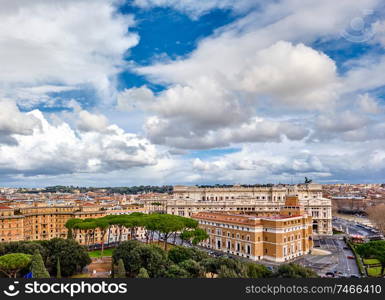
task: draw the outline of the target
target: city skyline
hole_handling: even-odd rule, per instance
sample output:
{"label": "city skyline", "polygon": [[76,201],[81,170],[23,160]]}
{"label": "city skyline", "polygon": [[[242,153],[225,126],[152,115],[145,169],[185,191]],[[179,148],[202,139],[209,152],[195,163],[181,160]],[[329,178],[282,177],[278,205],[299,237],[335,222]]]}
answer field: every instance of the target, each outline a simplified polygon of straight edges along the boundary
{"label": "city skyline", "polygon": [[305,176],[319,183],[382,183],[385,176],[385,77],[385,24],[384,5],[381,0],[337,1],[312,1],[281,0],[270,3],[254,0],[226,1],[118,0],[74,0],[34,1],[16,0],[3,3],[0,17],[0,78],[0,186],[26,188],[65,185],[103,187],[107,186],[284,183],[302,183]]}
{"label": "city skyline", "polygon": [[[34,186],[35,185],[27,186],[0,186],[0,189],[24,189],[28,190],[39,189],[44,189],[54,187],[61,187],[84,188],[84,189],[91,188],[97,189],[110,188],[118,188],[145,187],[168,187],[183,186],[212,187],[219,186],[217,187],[246,186],[264,186],[268,185],[277,186],[288,186],[305,185],[304,181],[299,181],[297,182],[284,182],[274,183],[270,182],[264,183],[219,183],[217,182],[201,184],[198,183],[194,184],[166,184],[162,185],[150,184],[126,185],[118,185],[114,184],[106,185],[101,184],[97,185],[89,185],[91,186],[77,184],[75,183],[66,185],[62,184]],[[364,185],[376,185],[381,186],[385,185],[385,183],[378,181],[380,182],[373,182],[367,183],[363,182],[353,183],[346,182],[330,183],[324,183],[314,182],[315,184],[319,184],[323,186],[334,186],[345,185],[349,186]]]}

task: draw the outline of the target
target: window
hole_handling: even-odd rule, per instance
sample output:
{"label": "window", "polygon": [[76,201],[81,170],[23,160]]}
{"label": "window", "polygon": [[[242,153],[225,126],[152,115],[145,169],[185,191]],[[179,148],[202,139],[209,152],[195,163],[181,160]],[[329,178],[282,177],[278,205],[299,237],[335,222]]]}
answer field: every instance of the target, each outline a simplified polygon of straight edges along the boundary
{"label": "window", "polygon": [[221,249],[221,241],[219,240],[217,240],[217,249]]}

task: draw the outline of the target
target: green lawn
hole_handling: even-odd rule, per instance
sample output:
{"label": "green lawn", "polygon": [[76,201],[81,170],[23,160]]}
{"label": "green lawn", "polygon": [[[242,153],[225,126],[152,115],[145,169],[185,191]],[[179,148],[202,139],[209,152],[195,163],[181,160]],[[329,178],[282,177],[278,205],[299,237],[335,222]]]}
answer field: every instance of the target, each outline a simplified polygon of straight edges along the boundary
{"label": "green lawn", "polygon": [[381,275],[381,267],[370,267],[372,268],[367,268],[367,270],[368,276],[373,277],[380,277]]}
{"label": "green lawn", "polygon": [[[96,258],[100,257],[101,253],[101,251],[99,250],[92,250],[94,251],[89,251],[88,253],[91,258]],[[104,249],[103,254],[103,256],[112,256],[114,248],[107,248],[109,249]],[[152,244],[156,245],[164,249],[164,243],[162,242],[154,241]],[[167,249],[168,251],[172,249],[176,245],[170,244],[168,243]]]}
{"label": "green lawn", "polygon": [[363,259],[364,264],[367,265],[371,265],[380,264],[380,261],[377,259]]}
{"label": "green lawn", "polygon": [[[93,251],[89,251],[88,253],[91,258],[93,258],[100,257],[101,253],[101,251],[99,250],[95,250]],[[108,249],[104,249],[103,254],[103,256],[112,256],[113,250],[115,249],[110,248]]]}

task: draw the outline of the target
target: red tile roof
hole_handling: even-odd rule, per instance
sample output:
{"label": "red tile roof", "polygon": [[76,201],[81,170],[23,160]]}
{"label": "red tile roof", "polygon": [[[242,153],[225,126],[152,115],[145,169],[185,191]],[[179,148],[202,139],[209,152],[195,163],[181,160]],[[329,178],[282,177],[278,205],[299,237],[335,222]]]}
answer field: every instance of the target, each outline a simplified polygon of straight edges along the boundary
{"label": "red tile roof", "polygon": [[3,210],[11,209],[13,208],[6,206],[0,206],[0,209],[5,209]]}

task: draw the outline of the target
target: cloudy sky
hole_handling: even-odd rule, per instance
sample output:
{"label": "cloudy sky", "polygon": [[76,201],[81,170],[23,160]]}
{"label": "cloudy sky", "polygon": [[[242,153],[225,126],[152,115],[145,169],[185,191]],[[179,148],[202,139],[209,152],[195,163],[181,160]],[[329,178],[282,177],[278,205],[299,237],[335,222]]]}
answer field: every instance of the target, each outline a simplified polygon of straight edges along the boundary
{"label": "cloudy sky", "polygon": [[57,184],[69,185],[100,186],[224,183],[256,183],[301,182],[306,175],[319,183],[360,182],[385,182],[385,8],[382,0],[277,0],[273,1],[251,0],[0,0],[0,186],[45,186]]}

